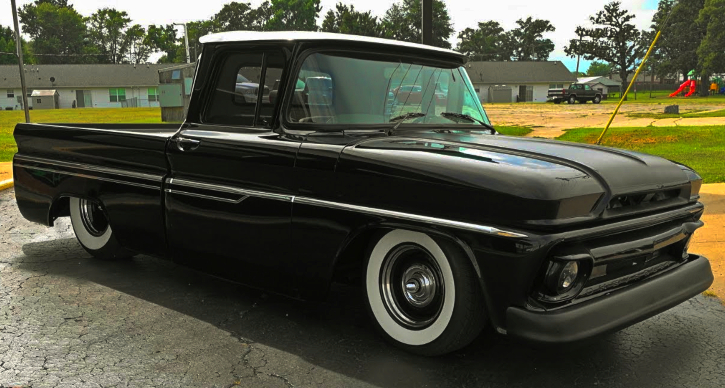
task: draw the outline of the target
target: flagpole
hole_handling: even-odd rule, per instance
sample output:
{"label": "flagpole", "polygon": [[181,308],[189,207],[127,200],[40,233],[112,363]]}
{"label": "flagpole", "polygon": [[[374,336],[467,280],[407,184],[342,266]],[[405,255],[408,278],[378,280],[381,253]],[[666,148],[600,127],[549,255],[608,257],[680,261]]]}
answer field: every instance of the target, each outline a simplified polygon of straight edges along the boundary
{"label": "flagpole", "polygon": [[30,123],[29,109],[27,95],[27,89],[24,71],[23,61],[22,42],[17,13],[17,9],[15,0],[11,0],[11,2],[16,39],[16,45],[20,75],[21,84],[22,92],[22,97],[25,116],[26,123]]}

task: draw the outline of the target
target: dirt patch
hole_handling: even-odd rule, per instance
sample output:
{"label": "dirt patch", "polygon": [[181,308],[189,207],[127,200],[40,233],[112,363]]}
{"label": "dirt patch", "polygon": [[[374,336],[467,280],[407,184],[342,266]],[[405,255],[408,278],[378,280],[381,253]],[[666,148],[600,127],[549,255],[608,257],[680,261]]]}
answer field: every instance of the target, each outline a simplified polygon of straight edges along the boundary
{"label": "dirt patch", "polygon": [[705,205],[705,213],[702,218],[705,224],[705,226],[696,232],[694,236],[689,251],[703,255],[709,259],[715,276],[715,280],[709,291],[718,296],[725,304],[725,248],[725,214],[725,183],[707,184],[702,186],[701,192],[701,200]]}
{"label": "dirt patch", "polygon": [[[605,126],[615,108],[614,104],[559,104],[537,104],[525,103],[523,104],[485,104],[484,106],[491,120],[494,125],[519,126],[533,126],[534,130],[526,136],[554,138],[563,134],[565,129],[578,128],[601,128]],[[665,104],[652,104],[624,103],[611,127],[686,126],[723,125],[725,119],[716,117],[706,118],[656,118],[630,117],[629,114],[658,114],[663,112]],[[680,105],[681,114],[697,112],[721,110],[724,106],[711,103]]]}
{"label": "dirt patch", "polygon": [[12,179],[12,163],[10,162],[2,162],[4,163],[0,163],[0,182],[7,180]]}

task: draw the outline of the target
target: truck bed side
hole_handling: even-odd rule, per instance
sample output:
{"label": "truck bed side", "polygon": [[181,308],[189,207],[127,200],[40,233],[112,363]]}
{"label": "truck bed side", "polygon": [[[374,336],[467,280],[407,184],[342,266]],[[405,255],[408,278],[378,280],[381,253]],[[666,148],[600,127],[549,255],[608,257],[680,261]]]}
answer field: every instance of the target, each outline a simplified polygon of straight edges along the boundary
{"label": "truck bed side", "polygon": [[152,124],[92,124],[84,126],[77,124],[17,124],[14,135],[19,150],[14,159],[14,174],[16,199],[24,217],[32,221],[52,226],[54,218],[68,215],[68,198],[73,197],[96,199],[102,203],[109,219],[114,226],[114,233],[122,244],[130,249],[159,256],[166,256],[166,243],[162,201],[163,197],[163,181],[168,171],[165,153],[166,142],[178,129],[178,125]]}

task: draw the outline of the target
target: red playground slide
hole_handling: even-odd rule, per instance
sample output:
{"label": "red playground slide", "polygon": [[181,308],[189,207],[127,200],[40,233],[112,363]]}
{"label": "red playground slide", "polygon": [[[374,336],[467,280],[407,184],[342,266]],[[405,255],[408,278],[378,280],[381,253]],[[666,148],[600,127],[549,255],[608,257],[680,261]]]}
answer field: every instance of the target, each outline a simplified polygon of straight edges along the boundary
{"label": "red playground slide", "polygon": [[684,91],[684,89],[689,87],[689,91],[685,96],[685,97],[689,97],[695,93],[696,91],[696,81],[694,80],[687,80],[683,83],[682,83],[678,90],[673,93],[669,95],[669,97],[673,97],[677,96],[680,92]]}

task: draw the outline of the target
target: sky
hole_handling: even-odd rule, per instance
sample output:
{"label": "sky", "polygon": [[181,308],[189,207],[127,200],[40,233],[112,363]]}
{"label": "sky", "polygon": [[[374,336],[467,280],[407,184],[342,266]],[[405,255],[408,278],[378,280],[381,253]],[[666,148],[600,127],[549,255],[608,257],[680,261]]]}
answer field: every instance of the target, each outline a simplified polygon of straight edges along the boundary
{"label": "sky", "polygon": [[[557,31],[544,35],[555,43],[556,47],[549,60],[562,60],[573,72],[576,66],[576,58],[565,57],[564,50],[570,39],[575,38],[574,29],[580,25],[587,25],[589,16],[593,15],[612,0],[586,0],[582,1],[560,0],[513,0],[497,1],[475,0],[444,0],[456,32],[450,41],[455,48],[457,32],[469,27],[475,28],[478,22],[493,20],[497,21],[507,30],[516,27],[516,20],[530,16],[536,18],[550,20]],[[88,16],[100,8],[110,7],[126,11],[134,23],[143,25],[178,23],[211,18],[230,0],[207,0],[201,1],[181,0],[70,0],[81,15]],[[621,0],[623,7],[636,15],[634,22],[639,28],[649,28],[659,0]],[[373,15],[382,17],[391,4],[392,0],[344,0],[343,3],[354,5],[358,11],[372,11]],[[321,0],[321,17],[340,0]],[[0,25],[12,26],[12,14],[8,12],[0,12]],[[0,7],[11,9],[10,0],[0,0]],[[15,0],[18,7],[34,2],[31,0]],[[582,60],[579,71],[586,71],[590,62]],[[257,6],[264,0],[241,0]]]}

